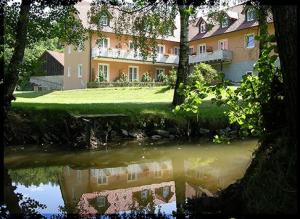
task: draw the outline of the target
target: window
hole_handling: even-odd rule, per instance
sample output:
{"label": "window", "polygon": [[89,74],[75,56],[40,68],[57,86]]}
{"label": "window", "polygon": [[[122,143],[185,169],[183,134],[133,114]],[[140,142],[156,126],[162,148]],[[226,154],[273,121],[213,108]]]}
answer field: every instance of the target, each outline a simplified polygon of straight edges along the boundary
{"label": "window", "polygon": [[67,71],[67,77],[71,77],[71,68],[72,67],[68,66]]}
{"label": "window", "polygon": [[100,26],[108,26],[109,21],[108,20],[108,16],[106,15],[102,15],[100,18],[100,22],[99,20]]}
{"label": "window", "polygon": [[253,75],[253,72],[252,71],[248,71],[247,70],[246,75]]}
{"label": "window", "polygon": [[109,79],[109,65],[107,64],[98,64],[98,81],[107,81],[108,83]]}
{"label": "window", "polygon": [[167,36],[173,36],[174,34],[174,30],[171,28],[169,29],[167,34],[169,35]]}
{"label": "window", "polygon": [[109,46],[109,38],[102,38],[97,40],[99,41],[97,43],[100,48],[108,48]]}
{"label": "window", "polygon": [[68,54],[71,54],[71,46],[69,44],[68,49]]}
{"label": "window", "polygon": [[189,54],[192,55],[193,53],[193,47],[190,47],[189,50]]}
{"label": "window", "polygon": [[142,191],[141,192],[141,198],[143,199],[147,199],[148,194],[148,190],[144,190]]}
{"label": "window", "polygon": [[246,12],[246,19],[248,22],[256,20],[255,19],[255,9],[253,8],[249,8]]}
{"label": "window", "polygon": [[128,181],[138,180],[137,179],[137,173],[135,172],[129,172],[128,175]]}
{"label": "window", "polygon": [[174,53],[175,55],[179,55],[180,49],[179,47],[175,47],[174,49]]}
{"label": "window", "polygon": [[228,48],[228,40],[226,39],[222,39],[224,40],[219,40],[218,43],[218,49],[221,50],[227,50]]}
{"label": "window", "polygon": [[200,44],[199,47],[199,54],[207,53],[206,52],[206,44]]}
{"label": "window", "polygon": [[137,81],[138,79],[138,67],[132,66],[130,67],[129,68],[129,75],[128,73],[129,77],[129,81]]}
{"label": "window", "polygon": [[134,46],[135,48],[133,41],[129,41],[129,49],[134,50]]}
{"label": "window", "polygon": [[101,175],[98,175],[97,179],[97,183],[101,185],[102,184],[107,184],[107,176],[103,174],[99,174]]}
{"label": "window", "polygon": [[229,20],[227,16],[225,16],[222,20],[221,24],[221,28],[224,28],[229,26]]}
{"label": "window", "polygon": [[164,45],[158,45],[157,48],[157,53],[162,54],[164,53]]}
{"label": "window", "polygon": [[168,197],[169,193],[170,195],[170,186],[164,186],[163,189],[162,194],[163,192],[163,196],[164,198]]}
{"label": "window", "polygon": [[246,40],[245,44],[246,48],[252,48],[256,45],[255,44],[254,34],[249,34],[245,36]]}
{"label": "window", "polygon": [[104,196],[98,196],[96,199],[97,206],[101,208],[101,207],[105,207],[106,203],[106,197]]}
{"label": "window", "polygon": [[78,64],[78,78],[82,78],[82,72],[83,74],[82,70],[83,72],[82,68],[82,64]]}
{"label": "window", "polygon": [[161,79],[159,75],[162,74],[166,73],[165,72],[165,70],[161,68],[157,68],[156,71],[155,78],[156,76],[156,81],[160,81]]}
{"label": "window", "polygon": [[205,33],[206,31],[206,23],[205,22],[201,22],[200,27],[200,33]]}

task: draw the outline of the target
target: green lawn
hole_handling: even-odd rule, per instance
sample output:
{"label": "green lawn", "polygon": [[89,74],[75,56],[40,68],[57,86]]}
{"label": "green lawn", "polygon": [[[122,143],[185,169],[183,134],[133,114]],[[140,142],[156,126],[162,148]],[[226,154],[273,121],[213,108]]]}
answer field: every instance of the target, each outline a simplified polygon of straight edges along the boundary
{"label": "green lawn", "polygon": [[[164,87],[138,88],[129,87],[123,88],[118,88],[98,88],[74,90],[60,91],[21,92],[15,92],[16,100],[13,104],[13,109],[33,109],[37,110],[42,109],[50,109],[65,110],[74,114],[104,114],[119,113],[138,116],[140,115],[151,114],[159,115],[165,117],[174,117],[171,104],[174,90],[168,90]],[[210,118],[223,117],[223,109],[211,104],[208,99],[201,107],[203,109],[201,114],[208,119]]]}

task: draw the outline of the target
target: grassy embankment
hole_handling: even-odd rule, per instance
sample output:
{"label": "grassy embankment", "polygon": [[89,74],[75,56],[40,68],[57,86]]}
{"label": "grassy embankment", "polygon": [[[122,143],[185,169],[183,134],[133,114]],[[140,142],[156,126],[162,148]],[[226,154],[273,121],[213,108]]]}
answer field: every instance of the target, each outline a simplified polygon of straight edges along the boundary
{"label": "grassy embankment", "polygon": [[[59,110],[66,111],[73,114],[125,114],[133,118],[137,117],[150,115],[168,118],[179,119],[180,117],[172,112],[173,108],[171,104],[173,96],[174,90],[166,90],[166,88],[159,87],[143,88],[136,88],[121,87],[117,88],[99,88],[75,90],[59,91],[20,92],[16,92],[16,101],[12,103],[13,109],[18,110],[41,110],[54,111]],[[224,107],[219,107],[210,103],[210,96],[201,106],[201,113],[199,116],[200,120],[204,121],[219,120],[224,120]]]}

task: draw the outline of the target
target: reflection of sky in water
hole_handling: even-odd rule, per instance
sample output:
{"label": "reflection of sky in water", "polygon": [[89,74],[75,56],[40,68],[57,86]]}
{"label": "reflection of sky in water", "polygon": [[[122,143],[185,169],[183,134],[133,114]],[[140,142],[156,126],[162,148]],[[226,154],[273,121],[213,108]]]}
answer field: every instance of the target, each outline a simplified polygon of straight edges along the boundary
{"label": "reflection of sky in water", "polygon": [[44,214],[50,213],[52,214],[56,214],[61,213],[58,207],[60,206],[64,206],[64,204],[60,189],[60,187],[55,185],[51,185],[51,183],[47,184],[41,184],[38,186],[31,185],[33,186],[25,187],[26,186],[20,184],[16,184],[17,187],[15,191],[17,193],[22,193],[24,196],[29,197],[34,200],[39,202],[41,204],[45,204],[47,207],[44,209],[37,209],[39,213]]}
{"label": "reflection of sky in water", "polygon": [[172,212],[175,211],[176,211],[176,201],[172,201],[174,202],[161,204],[157,206],[155,206],[155,213],[158,213],[159,206],[160,208],[160,212],[163,213],[167,214],[168,215],[172,215]]}

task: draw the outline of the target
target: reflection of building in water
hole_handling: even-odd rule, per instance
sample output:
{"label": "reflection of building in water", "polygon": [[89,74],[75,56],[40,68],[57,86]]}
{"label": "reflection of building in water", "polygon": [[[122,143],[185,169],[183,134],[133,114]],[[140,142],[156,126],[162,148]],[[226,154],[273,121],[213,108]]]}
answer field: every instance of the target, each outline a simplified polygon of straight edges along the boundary
{"label": "reflection of building in water", "polygon": [[102,213],[115,213],[119,211],[126,211],[130,209],[134,203],[146,205],[152,198],[155,205],[165,203],[169,203],[175,200],[175,182],[164,183],[170,181],[171,181],[173,175],[172,162],[170,161],[162,161],[160,162],[153,162],[149,163],[133,164],[123,167],[96,169],[78,170],[74,170],[69,167],[64,167],[63,176],[60,180],[60,183],[65,204],[76,204],[81,200],[81,207],[88,211]]}
{"label": "reflection of building in water", "polygon": [[79,203],[80,212],[83,214],[87,213],[92,214],[101,213],[110,214],[127,211],[140,207],[146,207],[152,204],[155,206],[166,203],[170,203],[176,201],[175,190],[175,185],[174,180],[170,182],[166,182],[136,187],[132,187],[124,189],[119,189],[100,192],[87,193],[83,194]]}

